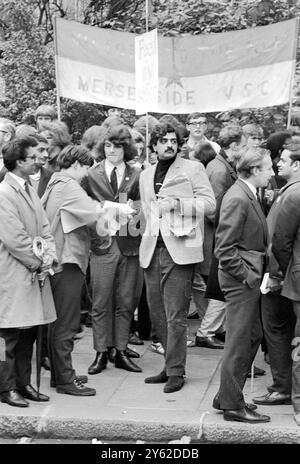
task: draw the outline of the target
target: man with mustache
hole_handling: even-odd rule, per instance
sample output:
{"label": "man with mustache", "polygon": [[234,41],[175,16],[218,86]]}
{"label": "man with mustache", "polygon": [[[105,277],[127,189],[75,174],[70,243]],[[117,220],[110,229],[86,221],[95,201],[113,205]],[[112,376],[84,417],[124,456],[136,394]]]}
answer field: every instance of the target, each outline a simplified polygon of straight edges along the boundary
{"label": "man with mustache", "polygon": [[180,390],[184,384],[187,338],[187,315],[190,301],[194,264],[203,260],[203,252],[202,248],[204,215],[213,214],[215,209],[215,198],[203,165],[197,162],[182,158],[178,153],[182,142],[178,130],[169,123],[156,125],[150,137],[150,145],[157,154],[159,162],[142,172],[140,179],[140,188],[142,207],[145,219],[145,229],[140,248],[140,262],[145,271],[145,277],[151,321],[158,330],[158,336],[165,350],[165,367],[159,374],[145,379],[145,383],[165,383],[164,392],[169,393]]}

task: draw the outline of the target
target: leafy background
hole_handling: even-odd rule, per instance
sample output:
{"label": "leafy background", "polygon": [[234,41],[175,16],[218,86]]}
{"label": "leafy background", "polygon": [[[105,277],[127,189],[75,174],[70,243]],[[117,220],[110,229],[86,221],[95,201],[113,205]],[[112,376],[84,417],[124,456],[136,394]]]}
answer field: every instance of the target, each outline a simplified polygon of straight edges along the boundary
{"label": "leafy background", "polygon": [[[0,115],[13,119],[16,123],[25,122],[32,123],[34,110],[41,103],[56,104],[55,69],[54,61],[53,22],[55,16],[78,21],[92,26],[136,33],[142,33],[146,31],[145,4],[142,0],[1,0],[0,11],[0,74],[5,82],[5,98],[0,103]],[[182,34],[191,34],[195,35],[242,29],[273,23],[300,16],[300,0],[294,0],[211,1],[191,0],[151,0],[150,7],[149,27],[158,29],[159,34],[167,36]],[[222,121],[234,118],[243,122],[254,120],[264,125],[267,134],[286,127],[288,104],[277,107],[208,114],[210,135],[215,138]],[[73,135],[74,141],[78,141],[85,129],[94,124],[100,124],[106,116],[106,106],[78,102],[61,98],[62,119],[67,122]],[[296,73],[294,87],[292,122],[295,126],[300,125],[300,48],[298,45]],[[124,110],[123,115],[130,125],[136,120],[135,111]],[[185,121],[186,115],[178,115],[179,119]]]}

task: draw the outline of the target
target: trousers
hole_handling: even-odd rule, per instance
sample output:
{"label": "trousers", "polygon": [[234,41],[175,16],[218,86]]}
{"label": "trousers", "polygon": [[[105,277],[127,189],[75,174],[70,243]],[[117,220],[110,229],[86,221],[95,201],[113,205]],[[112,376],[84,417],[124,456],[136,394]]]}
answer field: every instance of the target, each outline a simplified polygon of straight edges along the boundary
{"label": "trousers", "polygon": [[51,370],[51,379],[59,385],[71,383],[74,381],[76,375],[73,367],[71,354],[74,347],[74,343],[73,336],[77,333],[80,321],[80,299],[82,287],[84,280],[84,275],[80,269],[76,264],[64,264],[62,272],[58,273],[51,277],[51,285],[58,319],[49,325],[48,333],[49,355]]}
{"label": "trousers", "polygon": [[156,247],[151,261],[149,266],[145,271],[145,279],[147,291],[147,298],[150,311],[151,322],[156,329],[158,338],[161,342],[165,351],[165,362],[166,372],[168,376],[181,376],[185,374],[186,355],[187,345],[187,317],[191,296],[191,290],[194,264],[180,265],[174,263],[168,251],[165,247]]}
{"label": "trousers", "polygon": [[33,328],[24,329],[10,328],[0,329],[0,337],[4,340],[5,346],[5,360],[1,359],[0,368],[0,392],[16,389],[30,384],[31,374],[31,366],[33,347],[36,337],[37,327],[31,327]]}
{"label": "trousers", "polygon": [[252,288],[238,281],[223,270],[219,270],[219,280],[221,288],[225,296],[226,306],[226,338],[222,361],[219,394],[221,409],[239,409],[244,408],[245,404],[243,390],[247,376],[255,357],[262,338],[262,328],[260,314],[260,281]]}

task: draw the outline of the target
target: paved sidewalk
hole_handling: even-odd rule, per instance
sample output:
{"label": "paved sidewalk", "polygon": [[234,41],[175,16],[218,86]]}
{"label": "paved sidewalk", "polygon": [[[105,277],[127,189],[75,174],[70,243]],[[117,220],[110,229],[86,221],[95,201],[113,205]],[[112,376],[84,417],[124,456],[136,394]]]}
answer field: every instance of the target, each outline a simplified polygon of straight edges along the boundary
{"label": "paved sidewalk", "polygon": [[[163,394],[163,385],[150,385],[144,383],[144,378],[160,371],[163,366],[163,357],[151,351],[150,342],[146,342],[142,347],[132,347],[140,353],[141,357],[137,362],[143,369],[143,374],[132,373],[116,368],[111,363],[102,373],[89,377],[89,385],[97,390],[97,396],[80,398],[56,393],[49,385],[50,373],[42,369],[42,392],[52,397],[49,403],[31,403],[29,408],[21,409],[0,403],[0,437],[19,436],[91,440],[95,438],[102,440],[161,442],[166,443],[171,440],[178,439],[185,435],[190,436],[193,442],[201,441],[212,443],[300,443],[300,427],[293,421],[292,406],[259,407],[260,412],[271,415],[271,423],[254,425],[223,421],[223,414],[211,408],[212,399],[218,388],[220,363],[223,351],[194,347],[188,349],[186,384],[181,391],[171,394]],[[77,374],[85,374],[94,357],[92,346],[92,329],[86,328],[83,338],[76,342],[73,358]],[[271,384],[269,368],[264,362],[261,353],[257,355],[256,364],[267,371],[267,375],[254,379],[254,392],[250,391],[250,379],[245,388],[245,396],[249,401],[254,396],[266,393],[266,386]],[[197,321],[189,321],[191,336],[197,326]],[[35,374],[31,377],[34,385]],[[202,427],[199,425],[202,417]]]}

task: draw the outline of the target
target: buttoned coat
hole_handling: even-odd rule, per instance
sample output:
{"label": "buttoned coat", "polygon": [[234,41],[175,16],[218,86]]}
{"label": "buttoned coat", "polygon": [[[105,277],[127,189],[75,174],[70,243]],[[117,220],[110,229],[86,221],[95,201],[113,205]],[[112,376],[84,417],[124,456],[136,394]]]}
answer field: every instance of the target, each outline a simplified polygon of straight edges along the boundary
{"label": "buttoned coat", "polygon": [[0,296],[0,328],[18,328],[46,324],[52,322],[56,319],[56,314],[49,281],[47,277],[41,291],[37,278],[32,279],[33,274],[41,264],[41,260],[34,255],[32,246],[34,237],[39,236],[45,239],[53,256],[56,256],[54,241],[50,231],[49,224],[37,194],[33,188],[29,186],[30,196],[8,172],[0,186]]}
{"label": "buttoned coat", "polygon": [[[164,214],[160,217],[158,200],[154,190],[154,179],[156,164],[142,172],[140,179],[140,185],[141,203],[145,221],[145,231],[142,237],[140,248],[140,263],[143,268],[147,268],[149,266],[156,246],[157,238],[160,232],[169,253],[175,263],[181,265],[201,262],[203,259],[202,241],[203,237],[203,228],[199,222],[192,234],[181,236],[175,236],[170,230],[166,215]],[[175,160],[168,170],[161,188],[162,190],[166,182],[180,174],[186,176],[191,186],[192,196],[189,198],[181,198],[180,188],[178,188],[178,199],[180,199],[180,208],[183,218],[190,218],[195,214],[213,215],[215,210],[215,198],[203,165],[199,162],[187,160],[177,155]]]}
{"label": "buttoned coat", "polygon": [[[90,169],[89,168],[88,176],[83,180],[82,185],[90,197],[100,202],[108,201],[115,202],[125,203],[129,200],[134,201],[134,208],[139,210],[140,206],[139,179],[141,170],[138,168],[125,163],[125,170],[123,178],[117,192],[114,193],[105,170],[105,159]],[[138,256],[140,240],[139,226],[137,223],[137,227],[122,227],[116,238],[121,253],[125,256]],[[106,254],[109,249],[101,250],[97,246],[101,244],[101,240],[97,234],[92,232],[92,251],[96,254]]]}
{"label": "buttoned coat", "polygon": [[272,251],[283,273],[284,277],[283,285],[281,295],[295,301],[300,301],[300,180],[287,184],[281,191],[280,202],[277,208],[278,212],[272,242]]}
{"label": "buttoned coat", "polygon": [[250,288],[254,287],[262,277],[263,267],[268,244],[268,232],[266,220],[261,207],[251,190],[242,180],[238,179],[234,185],[230,188],[224,196],[221,207],[219,224],[216,233],[216,241],[215,252],[216,256],[219,261],[219,269],[222,269],[235,279],[240,282],[246,281]]}

